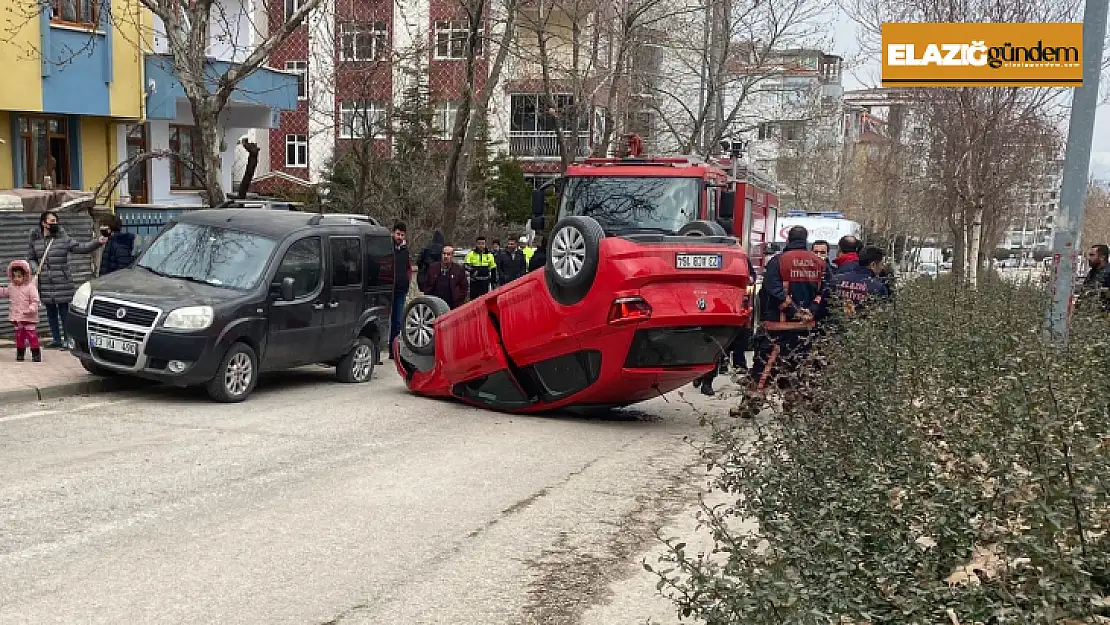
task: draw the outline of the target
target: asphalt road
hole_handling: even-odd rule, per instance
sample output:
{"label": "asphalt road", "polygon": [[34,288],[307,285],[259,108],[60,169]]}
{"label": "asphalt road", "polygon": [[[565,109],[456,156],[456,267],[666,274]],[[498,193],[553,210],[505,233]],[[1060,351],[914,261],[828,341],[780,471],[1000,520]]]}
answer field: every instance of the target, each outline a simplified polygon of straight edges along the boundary
{"label": "asphalt road", "polygon": [[[705,481],[704,469],[686,436],[705,437],[693,407],[675,395],[605,415],[516,417],[408,395],[389,363],[362,387],[333,383],[325,370],[313,369],[265,379],[248,403],[229,407],[208,402],[201,392],[156,388],[120,394],[0,407],[0,623],[124,623],[557,624],[578,624],[586,611],[613,601],[612,586],[627,582],[639,555],[655,546],[654,530],[685,513]],[[691,398],[701,411],[725,413],[728,402]],[[620,622],[643,622],[642,615],[625,613]]]}

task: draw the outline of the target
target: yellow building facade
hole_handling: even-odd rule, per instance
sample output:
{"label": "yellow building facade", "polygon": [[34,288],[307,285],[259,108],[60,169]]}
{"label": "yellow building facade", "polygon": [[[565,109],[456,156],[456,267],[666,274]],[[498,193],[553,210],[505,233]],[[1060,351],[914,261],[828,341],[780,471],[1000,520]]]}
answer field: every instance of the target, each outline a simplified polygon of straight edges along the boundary
{"label": "yellow building facade", "polygon": [[150,15],[134,0],[111,0],[111,13],[101,11],[99,0],[51,0],[46,7],[37,0],[8,0],[14,4],[16,32],[0,41],[0,164],[0,188],[54,187],[87,190],[94,189],[118,161],[118,125],[136,123],[143,118],[144,50],[151,23]]}

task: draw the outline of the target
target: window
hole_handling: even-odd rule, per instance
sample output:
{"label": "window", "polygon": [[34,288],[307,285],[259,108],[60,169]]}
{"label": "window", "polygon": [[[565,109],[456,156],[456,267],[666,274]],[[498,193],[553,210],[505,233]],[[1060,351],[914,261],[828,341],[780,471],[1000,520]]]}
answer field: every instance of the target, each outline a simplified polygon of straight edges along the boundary
{"label": "window", "polygon": [[340,138],[347,139],[378,138],[384,135],[386,120],[386,108],[383,102],[366,102],[350,101],[340,103]]}
{"label": "window", "polygon": [[231,229],[177,222],[161,233],[139,259],[137,265],[168,277],[202,282],[210,285],[239,290],[250,290],[256,285],[268,263],[277,242],[271,239]]}
{"label": "window", "polygon": [[68,188],[71,183],[69,174],[70,156],[68,141],[68,125],[65,117],[19,116],[20,143],[23,168],[23,185],[28,188],[38,185],[47,186],[47,180],[57,188]]}
{"label": "window", "polygon": [[298,99],[307,99],[307,82],[308,66],[307,61],[287,61],[285,64],[285,70],[297,73],[298,77]]}
{"label": "window", "polygon": [[384,58],[387,50],[388,38],[386,23],[382,21],[378,21],[371,23],[341,23],[341,42],[340,57],[342,61],[369,61],[380,60]]}
{"label": "window", "polygon": [[285,16],[287,20],[305,4],[305,0],[285,0]]}
{"label": "window", "polygon": [[303,168],[307,167],[308,161],[308,140],[307,135],[297,135],[291,134],[286,136],[286,167],[293,168]]}
{"label": "window", "polygon": [[199,133],[195,127],[173,125],[169,126],[169,150],[178,157],[171,160],[170,185],[171,189],[198,189],[204,186],[201,171],[203,156],[202,146]]}
{"label": "window", "polygon": [[434,108],[434,126],[441,139],[446,140],[451,140],[459,107],[458,102],[437,102]]}
{"label": "window", "polygon": [[[469,21],[463,20],[457,21],[435,21],[435,59],[466,59],[467,43],[470,33]],[[479,30],[478,36],[474,41],[474,56],[479,58],[482,54],[482,34]]]}
{"label": "window", "polygon": [[630,66],[630,73],[632,85],[632,94],[643,97],[651,97],[654,92],[662,68],[663,48],[659,45],[648,43],[639,43],[632,54]]}
{"label": "window", "polygon": [[596,382],[600,374],[602,357],[600,351],[588,350],[563,355],[532,365],[528,369],[543,392],[546,400],[551,401],[577,393]]}
{"label": "window", "polygon": [[774,137],[772,124],[767,122],[763,122],[758,125],[758,133],[757,138],[760,140],[768,140]]}
{"label": "window", "polygon": [[364,240],[366,247],[366,263],[367,287],[385,287],[392,288],[394,280],[394,245],[391,237],[383,235],[365,235]]}
{"label": "window", "polygon": [[322,266],[321,240],[318,236],[301,240],[293,244],[286,253],[277,271],[272,284],[273,288],[280,289],[281,285],[285,278],[294,278],[294,298],[298,299],[315,293],[321,284]]}
{"label": "window", "polygon": [[542,94],[512,94],[510,98],[511,132],[534,133],[555,133],[561,118],[564,128],[568,128],[573,118],[577,118],[579,130],[584,132],[589,130],[588,112],[580,113],[579,107],[575,107],[573,95],[567,94],[554,94],[550,105],[547,97]]}
{"label": "window", "polygon": [[330,241],[332,272],[332,287],[362,286],[361,266],[361,248],[360,239],[356,237],[332,237]]}
{"label": "window", "polygon": [[505,408],[525,406],[531,403],[506,371],[502,370],[464,383],[458,384],[451,390],[456,396],[466,398],[483,405],[500,408]]}
{"label": "window", "polygon": [[93,27],[99,24],[99,0],[51,0],[51,17],[52,21],[65,23],[76,24]]}
{"label": "window", "polygon": [[791,121],[781,123],[782,132],[781,130],[782,139],[789,141],[799,141],[803,139],[805,134],[805,126],[804,122],[796,121]]}

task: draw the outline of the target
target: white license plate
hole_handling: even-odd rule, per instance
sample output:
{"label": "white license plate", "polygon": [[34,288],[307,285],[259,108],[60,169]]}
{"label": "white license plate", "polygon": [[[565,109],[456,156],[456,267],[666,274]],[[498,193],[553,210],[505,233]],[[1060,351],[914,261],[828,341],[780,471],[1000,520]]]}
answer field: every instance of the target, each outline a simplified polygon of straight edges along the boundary
{"label": "white license plate", "polygon": [[94,348],[121,353],[133,356],[137,355],[138,344],[136,342],[102,336],[93,335],[89,337],[90,345]]}
{"label": "white license plate", "polygon": [[721,269],[722,265],[722,255],[678,254],[676,258],[676,268],[681,269]]}

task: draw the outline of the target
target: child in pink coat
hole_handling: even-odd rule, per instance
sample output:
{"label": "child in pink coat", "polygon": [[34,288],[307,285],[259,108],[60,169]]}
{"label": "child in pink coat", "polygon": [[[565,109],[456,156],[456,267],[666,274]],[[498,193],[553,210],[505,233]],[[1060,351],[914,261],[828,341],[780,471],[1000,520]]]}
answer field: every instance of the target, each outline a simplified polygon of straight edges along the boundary
{"label": "child in pink coat", "polygon": [[24,361],[26,348],[30,346],[33,362],[41,362],[41,350],[36,327],[39,316],[38,311],[41,304],[37,288],[33,281],[29,264],[23,260],[11,261],[7,269],[7,274],[10,284],[5,287],[0,285],[0,298],[9,298],[9,319],[15,327],[15,336],[17,353],[16,361]]}

